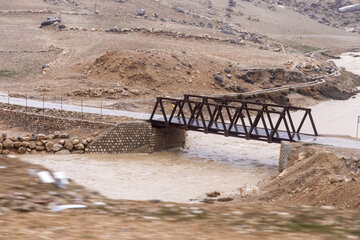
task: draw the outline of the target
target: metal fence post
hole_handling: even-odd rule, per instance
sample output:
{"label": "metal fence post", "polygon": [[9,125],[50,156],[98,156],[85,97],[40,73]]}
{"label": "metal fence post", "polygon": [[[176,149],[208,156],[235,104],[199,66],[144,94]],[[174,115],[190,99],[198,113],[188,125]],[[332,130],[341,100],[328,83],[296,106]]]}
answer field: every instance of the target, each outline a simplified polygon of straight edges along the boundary
{"label": "metal fence post", "polygon": [[83,121],[83,101],[81,98],[81,118]]}
{"label": "metal fence post", "polygon": [[43,96],[43,115],[45,114],[44,110],[45,112],[44,101],[44,93]]}
{"label": "metal fence post", "polygon": [[61,97],[60,111],[60,117],[62,117],[63,105],[62,107],[63,98]]}
{"label": "metal fence post", "polygon": [[27,113],[27,108],[28,102],[27,104],[27,99],[28,97],[26,92],[25,99],[26,105],[25,103],[26,107],[25,105],[25,110]]}
{"label": "metal fence post", "polygon": [[8,110],[10,107],[10,91],[8,89]]}

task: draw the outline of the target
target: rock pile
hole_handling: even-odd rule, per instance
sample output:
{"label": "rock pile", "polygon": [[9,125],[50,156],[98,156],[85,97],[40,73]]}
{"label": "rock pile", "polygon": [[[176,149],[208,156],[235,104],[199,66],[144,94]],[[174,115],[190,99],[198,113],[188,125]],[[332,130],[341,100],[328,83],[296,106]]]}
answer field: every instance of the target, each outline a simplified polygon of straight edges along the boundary
{"label": "rock pile", "polygon": [[78,89],[67,93],[67,96],[72,96],[101,97],[105,97],[111,99],[118,99],[122,97],[127,97],[133,95],[137,96],[141,94],[142,95],[144,95],[148,93],[137,89],[129,89],[125,87],[123,88],[96,88]]}
{"label": "rock pile", "polygon": [[85,152],[87,145],[93,141],[92,138],[81,139],[77,138],[70,139],[69,133],[61,133],[60,131],[56,131],[53,133],[48,135],[42,134],[29,134],[25,136],[20,137],[7,137],[6,133],[1,134],[0,141],[0,154],[6,155],[12,153],[24,154],[29,153],[37,153],[42,152],[64,154],[68,154],[72,153],[77,154],[81,154]]}
{"label": "rock pile", "polygon": [[[305,75],[300,72],[296,71],[288,71],[280,68],[272,69],[246,69],[239,71],[232,71],[229,67],[220,72],[214,75],[214,83],[228,90],[228,91],[240,93],[246,91],[246,88],[243,87],[243,82],[248,83],[246,84],[256,85],[263,89],[270,88],[274,86],[280,86],[286,84],[304,83],[310,80]],[[232,78],[233,77],[237,80],[234,82],[227,81]],[[223,77],[225,74],[226,78]]]}

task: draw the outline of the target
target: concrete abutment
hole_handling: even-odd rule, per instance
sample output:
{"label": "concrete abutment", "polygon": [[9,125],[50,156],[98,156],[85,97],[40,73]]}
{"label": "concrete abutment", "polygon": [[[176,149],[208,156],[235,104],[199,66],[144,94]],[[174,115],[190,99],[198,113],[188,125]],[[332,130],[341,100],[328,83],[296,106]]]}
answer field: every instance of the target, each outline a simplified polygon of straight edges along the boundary
{"label": "concrete abutment", "polygon": [[121,154],[122,153],[150,153],[158,151],[167,150],[173,148],[184,147],[185,143],[185,130],[171,127],[161,128],[154,127],[148,122],[138,121],[140,122],[132,122],[120,123],[113,127],[105,134],[101,136],[89,146],[86,152],[91,153]]}

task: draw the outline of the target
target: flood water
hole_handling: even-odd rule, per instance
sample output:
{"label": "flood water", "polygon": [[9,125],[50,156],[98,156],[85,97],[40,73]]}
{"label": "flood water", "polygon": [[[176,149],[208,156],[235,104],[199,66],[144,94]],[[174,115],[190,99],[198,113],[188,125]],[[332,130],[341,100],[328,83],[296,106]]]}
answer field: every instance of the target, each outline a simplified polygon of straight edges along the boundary
{"label": "flood water", "polygon": [[[158,199],[165,201],[184,202],[198,202],[190,200],[204,197],[206,192],[219,191],[224,196],[239,194],[239,188],[245,187],[248,191],[252,191],[258,182],[267,178],[277,173],[277,169],[280,145],[221,136],[194,132],[188,132],[186,147],[181,151],[173,151],[150,154],[96,155],[31,155],[21,156],[24,160],[43,165],[53,170],[66,172],[67,176],[88,188],[98,191],[108,198],[119,199],[145,200]],[[346,101],[326,101],[312,107],[312,112],[319,134],[329,134],[356,136],[357,116],[360,116],[360,94]],[[354,53],[343,54],[341,59],[335,61],[337,65],[360,75],[360,57],[354,57]],[[300,121],[302,116],[298,113],[293,113],[294,121]],[[311,133],[311,129],[305,126],[304,130]]]}
{"label": "flood water", "polygon": [[[349,99],[344,101],[336,100],[332,100],[320,103],[312,107],[312,114],[318,130],[319,134],[326,135],[339,135],[355,137],[358,125],[358,116],[360,116],[360,94],[357,95]],[[339,67],[345,68],[346,70],[354,73],[360,75],[360,53],[354,52],[350,52],[342,54],[340,59],[334,59],[335,64]],[[308,126],[304,126],[304,131],[311,132],[310,125],[306,125]],[[296,113],[294,113],[295,118],[301,117]]]}
{"label": "flood water", "polygon": [[277,166],[279,150],[279,145],[233,138],[226,138],[221,136],[207,135],[195,132],[189,132],[187,147],[182,151],[159,152],[152,154],[95,155],[28,155],[21,157],[25,160],[36,164],[40,164],[50,169],[64,172],[78,183],[97,191],[109,198],[118,199],[144,200],[159,199],[164,201],[183,202],[198,202],[190,200],[204,197],[207,192],[218,191],[224,196],[239,194],[239,188],[246,188],[246,191],[251,191],[258,182],[269,177],[277,172]]}

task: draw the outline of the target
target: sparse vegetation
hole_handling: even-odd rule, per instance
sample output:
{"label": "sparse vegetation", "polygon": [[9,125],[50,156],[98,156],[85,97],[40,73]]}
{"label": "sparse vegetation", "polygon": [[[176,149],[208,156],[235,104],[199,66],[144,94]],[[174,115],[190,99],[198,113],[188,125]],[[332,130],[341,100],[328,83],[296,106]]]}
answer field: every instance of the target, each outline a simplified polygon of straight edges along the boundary
{"label": "sparse vegetation", "polygon": [[4,70],[0,70],[0,77],[10,77],[16,74],[14,71]]}

